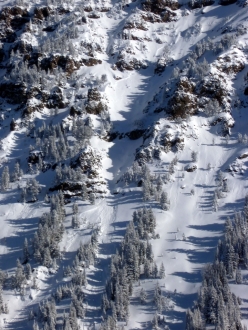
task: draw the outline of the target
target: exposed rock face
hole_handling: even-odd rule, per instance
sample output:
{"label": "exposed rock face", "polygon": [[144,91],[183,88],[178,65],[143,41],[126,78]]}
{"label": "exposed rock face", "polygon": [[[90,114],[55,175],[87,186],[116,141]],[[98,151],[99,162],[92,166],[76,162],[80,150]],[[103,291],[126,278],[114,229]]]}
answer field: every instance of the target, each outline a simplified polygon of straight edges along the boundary
{"label": "exposed rock face", "polygon": [[147,25],[145,23],[142,18],[139,21],[131,20],[127,22],[126,23],[124,27],[124,29],[136,29],[144,31],[147,31],[148,29]]}
{"label": "exposed rock face", "polygon": [[169,22],[177,21],[178,19],[177,14],[172,10],[168,8],[167,8],[160,14],[161,16],[162,22],[166,23]]}
{"label": "exposed rock face", "polygon": [[228,93],[222,81],[215,76],[209,76],[205,79],[204,79],[200,86],[199,91],[199,95],[202,96],[208,97],[214,99],[215,99],[220,103],[218,104],[223,104],[225,96],[226,98],[228,94]]}
{"label": "exposed rock face", "polygon": [[106,110],[106,106],[102,101],[102,97],[100,93],[97,88],[93,88],[88,90],[88,98],[85,109],[87,113],[92,114],[98,115],[99,114],[103,111]]}
{"label": "exposed rock face", "polygon": [[155,71],[154,69],[155,74],[161,74],[165,69],[168,63],[170,63],[174,60],[171,58],[170,58],[162,56],[158,61],[156,66]]}
{"label": "exposed rock face", "polygon": [[220,2],[219,3],[224,6],[232,4],[237,2],[237,0],[220,0]]}
{"label": "exposed rock face", "polygon": [[16,129],[17,125],[14,119],[12,119],[10,125],[10,131],[14,131]]}
{"label": "exposed rock face", "polygon": [[3,82],[0,86],[0,95],[2,98],[6,98],[7,101],[12,104],[21,104],[26,102],[27,100],[27,92],[26,88],[24,84],[4,83]]}
{"label": "exposed rock face", "polygon": [[143,6],[143,10],[152,12],[159,15],[163,13],[167,8],[167,7],[173,10],[177,10],[179,8],[179,4],[177,1],[165,0],[147,0],[141,5]]}
{"label": "exposed rock face", "polygon": [[61,88],[57,87],[54,87],[51,91],[50,95],[48,99],[47,106],[49,108],[56,108],[56,107],[60,108],[64,108],[66,105],[66,103],[64,101],[63,94]]}
{"label": "exposed rock face", "polygon": [[89,18],[94,19],[99,19],[101,17],[99,12],[93,11],[95,12],[90,13],[88,16]]}
{"label": "exposed rock face", "polygon": [[243,60],[238,57],[237,54],[233,53],[232,54],[219,57],[218,60],[217,68],[221,71],[227,74],[236,74],[243,70],[245,68],[245,64]]}
{"label": "exposed rock face", "polygon": [[0,52],[0,63],[4,60],[5,56],[4,48],[3,50],[1,47]]}
{"label": "exposed rock face", "polygon": [[162,138],[161,144],[164,148],[164,151],[167,153],[171,151],[176,151],[176,152],[184,149],[184,137],[180,136],[174,136],[170,134],[166,134],[163,139]]}
{"label": "exposed rock face", "polygon": [[33,49],[32,45],[27,43],[22,40],[15,42],[13,46],[12,47],[12,48],[16,53],[17,49],[20,53],[21,54],[27,54],[31,53]]}
{"label": "exposed rock face", "polygon": [[160,16],[155,14],[151,12],[142,12],[141,15],[142,19],[147,22],[154,23],[161,23],[162,21],[162,20]]}
{"label": "exposed rock face", "polygon": [[138,130],[134,130],[128,133],[125,134],[132,140],[135,140],[141,138],[143,135],[145,131],[144,129],[136,129]]}
{"label": "exposed rock face", "polygon": [[193,172],[197,169],[197,165],[195,164],[189,164],[185,166],[185,171],[189,172]]}
{"label": "exposed rock face", "polygon": [[88,67],[97,65],[102,63],[102,61],[94,58],[92,57],[91,57],[87,59],[83,59],[80,61],[84,64],[82,65],[88,66]]}
{"label": "exposed rock face", "polygon": [[243,153],[237,158],[240,159],[244,159],[248,157],[248,153]]}
{"label": "exposed rock face", "polygon": [[182,77],[178,83],[177,88],[171,99],[170,99],[168,103],[167,112],[173,116],[173,118],[175,118],[179,117],[184,118],[197,112],[197,97],[194,93],[195,89],[195,84],[192,82],[186,77]]}
{"label": "exposed rock face", "polygon": [[52,70],[58,67],[58,66],[62,68],[67,74],[69,77],[75,70],[79,69],[80,65],[81,65],[80,62],[76,61],[72,58],[68,56],[66,56],[52,55],[52,56],[48,58],[44,58],[41,62],[41,68],[44,70],[49,71],[47,70],[54,71]]}
{"label": "exposed rock face", "polygon": [[50,16],[51,12],[52,12],[51,8],[47,7],[36,7],[34,10],[34,19],[43,20],[49,16]]}
{"label": "exposed rock face", "polygon": [[189,3],[189,7],[192,9],[200,8],[202,7],[209,6],[213,4],[214,4],[215,1],[213,0],[191,0]]}
{"label": "exposed rock face", "polygon": [[147,68],[147,65],[143,62],[139,60],[134,57],[130,58],[132,59],[121,59],[116,62],[116,67],[121,71],[128,70],[128,71],[144,69]]}
{"label": "exposed rock face", "polygon": [[144,148],[141,147],[136,150],[135,161],[138,161],[139,165],[142,165],[146,163],[151,161],[152,159],[152,151],[150,147]]}
{"label": "exposed rock face", "polygon": [[16,31],[21,29],[25,24],[29,22],[30,19],[29,14],[27,10],[17,6],[13,6],[15,7],[6,7],[1,10],[0,15],[0,40],[4,42],[13,42],[15,41],[17,36],[15,32],[16,29]]}
{"label": "exposed rock face", "polygon": [[101,154],[96,153],[96,151],[90,146],[86,146],[82,151],[76,159],[72,161],[71,166],[71,167],[75,168],[76,167],[80,167],[83,172],[88,178],[92,179],[97,177],[99,173],[99,169],[101,168],[101,163],[102,159],[100,155]]}

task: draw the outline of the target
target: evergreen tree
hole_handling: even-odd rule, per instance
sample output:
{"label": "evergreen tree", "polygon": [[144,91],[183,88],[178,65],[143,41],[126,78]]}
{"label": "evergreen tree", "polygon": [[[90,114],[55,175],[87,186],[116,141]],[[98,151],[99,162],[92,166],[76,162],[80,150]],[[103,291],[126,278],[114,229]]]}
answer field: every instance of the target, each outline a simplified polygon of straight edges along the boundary
{"label": "evergreen tree", "polygon": [[164,210],[168,210],[169,208],[170,203],[168,198],[168,194],[167,193],[163,191],[161,195],[160,202],[161,208]]}
{"label": "evergreen tree", "polygon": [[10,180],[9,171],[9,167],[7,166],[5,166],[2,173],[2,190],[4,190],[4,191],[8,189],[9,187]]}
{"label": "evergreen tree", "polygon": [[144,289],[142,288],[141,287],[140,296],[140,301],[142,304],[146,303],[147,295]]}
{"label": "evergreen tree", "polygon": [[25,238],[23,248],[23,259],[24,263],[28,262],[29,260],[29,256],[30,258],[28,243],[27,238]]}
{"label": "evergreen tree", "polygon": [[165,278],[165,270],[163,262],[162,261],[159,271],[159,276],[161,279]]}

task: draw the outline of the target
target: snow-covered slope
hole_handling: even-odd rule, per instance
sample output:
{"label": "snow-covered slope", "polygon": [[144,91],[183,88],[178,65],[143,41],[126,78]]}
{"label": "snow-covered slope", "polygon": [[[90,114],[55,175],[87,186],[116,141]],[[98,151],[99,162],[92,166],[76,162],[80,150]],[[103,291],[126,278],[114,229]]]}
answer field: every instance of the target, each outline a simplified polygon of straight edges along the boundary
{"label": "snow-covered slope", "polygon": [[[114,308],[101,308],[106,284],[112,272],[111,257],[118,250],[134,212],[142,208],[152,211],[156,219],[155,233],[141,239],[145,246],[151,244],[153,252],[153,266],[165,266],[165,276],[144,275],[144,264],[140,265],[140,277],[134,281],[129,307],[129,317],[118,315],[118,327],[126,329],[151,329],[157,325],[151,322],[157,312],[164,319],[159,327],[175,330],[185,329],[186,310],[194,305],[202,280],[202,271],[205,265],[214,261],[218,240],[223,237],[225,220],[243,210],[247,187],[247,139],[248,73],[247,67],[248,41],[248,13],[245,1],[203,2],[179,3],[175,1],[79,1],[63,2],[58,0],[36,1],[0,1],[0,112],[1,165],[0,220],[0,281],[3,285],[0,320],[2,329],[77,329],[74,321],[83,329],[114,329],[113,325],[104,323],[105,318],[112,313]],[[236,269],[228,279],[231,291],[241,298],[241,317],[243,326],[248,325],[247,308],[247,270],[245,262],[235,266],[241,269],[243,280],[240,285],[235,283]],[[163,300],[162,310],[154,301],[154,293],[159,286]],[[148,296],[141,303],[140,294],[142,287]],[[161,191],[167,193],[168,203],[161,201]],[[214,329],[214,325],[207,324],[207,329]]]}

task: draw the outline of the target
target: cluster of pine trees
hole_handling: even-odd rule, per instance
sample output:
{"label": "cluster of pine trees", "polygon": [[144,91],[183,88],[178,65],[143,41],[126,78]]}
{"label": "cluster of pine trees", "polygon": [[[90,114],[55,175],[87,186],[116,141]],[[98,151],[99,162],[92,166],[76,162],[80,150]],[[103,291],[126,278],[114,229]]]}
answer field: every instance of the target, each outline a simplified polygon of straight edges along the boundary
{"label": "cluster of pine trees", "polygon": [[110,273],[110,278],[106,286],[106,294],[103,295],[102,302],[102,309],[104,320],[101,329],[103,330],[108,329],[109,325],[113,329],[117,329],[117,320],[128,322],[129,314],[129,297],[132,293],[133,287],[133,283],[139,279],[141,275],[146,278],[163,278],[165,275],[164,265],[162,264],[159,270],[154,260],[151,243],[149,243],[148,238],[155,235],[154,231],[156,224],[156,220],[152,210],[143,208],[133,214],[133,221],[130,222],[128,226],[120,248],[111,258]]}
{"label": "cluster of pine trees", "polygon": [[247,242],[248,204],[248,194],[245,198],[245,203],[243,212],[235,214],[234,220],[227,219],[225,225],[224,239],[219,241],[216,252],[216,259],[214,263],[206,266],[203,273],[203,281],[198,296],[198,300],[193,309],[187,311],[186,330],[202,330],[206,329],[206,324],[214,324],[217,330],[226,330],[230,329],[237,330],[243,330],[241,322],[241,315],[239,306],[241,303],[240,299],[231,292],[228,283],[228,279],[235,278],[237,284],[242,283],[242,277],[240,267],[248,267],[248,246]]}
{"label": "cluster of pine trees", "polygon": [[49,268],[52,264],[53,259],[60,258],[61,253],[60,252],[59,243],[61,240],[65,229],[64,228],[63,222],[65,218],[64,197],[62,192],[59,192],[57,195],[51,196],[50,202],[51,204],[49,213],[44,213],[41,218],[39,224],[38,230],[35,232],[32,244],[33,248],[33,254],[35,259],[43,265]]}
{"label": "cluster of pine trees", "polygon": [[227,219],[225,223],[225,228],[224,239],[219,241],[218,244],[216,254],[216,258],[219,262],[223,262],[228,278],[235,278],[237,283],[241,283],[242,281],[240,271],[240,267],[248,268],[248,209],[248,194],[245,198],[245,203],[243,212],[236,213],[233,220]]}
{"label": "cluster of pine trees", "polygon": [[40,149],[41,154],[39,157],[41,158],[38,163],[42,163],[42,158],[46,159],[52,162],[56,162],[70,158],[74,157],[78,153],[82,147],[91,138],[93,133],[92,126],[90,118],[83,120],[79,118],[75,119],[74,117],[72,125],[71,133],[74,138],[73,146],[70,146],[68,140],[68,135],[64,129],[61,125],[51,125],[47,126],[45,123],[39,128],[33,132],[36,138],[36,147]]}
{"label": "cluster of pine trees", "polygon": [[217,187],[214,192],[213,209],[216,213],[218,210],[218,199],[223,198],[225,195],[225,193],[229,192],[228,182],[224,175],[222,171],[218,171],[216,179]]}
{"label": "cluster of pine trees", "polygon": [[[40,330],[39,324],[42,323],[43,327],[42,330],[54,330],[59,327],[63,330],[80,330],[78,323],[78,318],[83,319],[86,313],[86,309],[84,305],[84,296],[83,287],[87,286],[86,269],[90,265],[94,264],[94,262],[98,248],[99,233],[100,229],[98,226],[97,228],[93,229],[89,242],[84,244],[81,243],[71,267],[67,266],[64,270],[64,277],[70,277],[70,281],[64,285],[60,285],[52,295],[50,299],[40,303],[36,312],[32,311],[32,312],[28,319],[34,320],[33,330]],[[63,299],[70,299],[71,302],[68,314],[64,312],[61,328],[61,321],[57,318],[56,303],[60,303]]]}
{"label": "cluster of pine trees", "polygon": [[170,202],[167,193],[163,189],[163,184],[168,182],[170,175],[174,173],[174,167],[177,163],[178,160],[176,156],[170,164],[167,175],[153,175],[146,164],[139,164],[136,160],[132,166],[128,168],[126,172],[122,175],[119,181],[124,181],[126,185],[127,185],[133,182],[139,185],[142,185],[143,195],[143,199],[145,202],[154,199],[158,202],[163,210],[168,210],[170,206]]}
{"label": "cluster of pine trees", "polygon": [[47,126],[44,121],[42,126],[36,130],[34,130],[34,134],[36,138],[36,147],[40,149],[43,157],[44,158],[52,162],[57,162],[65,159],[72,156],[71,153],[71,148],[69,147],[69,143],[67,139],[67,136],[61,126],[62,125],[51,125]]}
{"label": "cluster of pine trees", "polygon": [[21,202],[24,203],[27,201],[29,201],[33,202],[37,201],[38,196],[41,190],[41,189],[37,180],[33,178],[26,180],[26,185],[25,187],[21,189]]}

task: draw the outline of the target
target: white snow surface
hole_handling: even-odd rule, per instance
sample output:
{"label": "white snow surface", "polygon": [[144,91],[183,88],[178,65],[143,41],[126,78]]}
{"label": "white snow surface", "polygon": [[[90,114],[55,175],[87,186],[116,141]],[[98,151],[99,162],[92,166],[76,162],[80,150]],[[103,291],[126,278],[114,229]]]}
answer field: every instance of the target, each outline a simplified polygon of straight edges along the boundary
{"label": "white snow surface", "polygon": [[[161,237],[152,241],[155,260],[159,266],[163,261],[166,271],[166,276],[164,280],[156,279],[142,280],[134,285],[134,291],[131,298],[130,319],[125,329],[151,329],[151,320],[155,312],[155,307],[151,302],[154,289],[158,281],[165,295],[170,295],[170,307],[163,312],[171,330],[184,330],[185,318],[185,311],[192,306],[202,279],[201,272],[205,264],[213,261],[215,249],[218,241],[223,235],[224,223],[228,216],[232,217],[236,211],[241,211],[247,190],[248,159],[237,159],[242,154],[247,153],[247,146],[237,142],[238,133],[247,134],[248,115],[245,106],[231,107],[231,114],[235,122],[228,144],[221,135],[218,126],[209,126],[210,119],[200,113],[182,122],[170,122],[159,113],[142,113],[148,102],[152,101],[162,85],[171,78],[173,67],[180,66],[197,42],[208,36],[221,38],[220,29],[225,25],[231,24],[233,28],[241,24],[248,25],[248,10],[235,4],[227,6],[214,5],[190,11],[188,16],[182,16],[183,8],[178,11],[179,21],[168,23],[147,23],[148,31],[132,31],[141,38],[148,37],[151,41],[122,40],[118,37],[128,17],[134,14],[135,3],[131,3],[123,11],[117,10],[112,16],[102,12],[99,20],[90,20],[90,28],[80,28],[78,42],[83,38],[90,40],[101,40],[104,51],[96,56],[104,62],[94,67],[83,66],[76,72],[85,83],[94,85],[94,80],[103,74],[107,74],[107,83],[102,84],[100,91],[105,94],[114,131],[121,133],[129,132],[138,127],[147,127],[157,121],[158,137],[168,130],[165,125],[170,125],[170,133],[184,135],[185,146],[183,151],[162,153],[161,160],[148,163],[151,172],[158,174],[165,174],[169,164],[176,154],[179,160],[171,181],[163,186],[170,199],[170,209],[164,212],[155,201],[143,203],[142,188],[116,182],[133,162],[136,148],[142,145],[142,138],[134,141],[126,137],[108,142],[100,138],[100,134],[95,134],[91,140],[91,146],[100,153],[102,160],[99,176],[106,181],[106,194],[96,199],[96,204],[92,205],[75,198],[79,205],[80,217],[87,220],[76,230],[71,228],[72,202],[66,205],[67,215],[65,225],[66,229],[61,246],[64,251],[64,258],[58,261],[58,270],[52,275],[48,270],[32,261],[31,265],[36,273],[39,290],[33,290],[28,285],[23,298],[12,290],[4,290],[3,298],[8,304],[11,313],[0,315],[0,324],[3,329],[32,329],[33,321],[26,321],[29,310],[51,295],[58,285],[67,282],[63,277],[63,268],[71,262],[80,243],[88,241],[90,230],[94,225],[100,224],[101,230],[99,249],[96,265],[87,272],[88,286],[84,289],[88,305],[85,319],[80,324],[86,328],[95,322],[98,326],[101,322],[100,315],[101,296],[109,271],[110,256],[115,252],[134,211],[143,206],[152,207],[157,219],[156,233]],[[38,202],[31,204],[23,204],[19,202],[20,194],[17,183],[12,183],[7,191],[0,193],[0,268],[11,276],[14,272],[17,258],[22,258],[22,249],[24,238],[31,239],[38,225],[39,217],[50,208],[43,200],[55,177],[54,171],[50,170],[44,173],[30,175],[26,172],[18,184],[22,187],[28,178],[36,177],[42,187]],[[12,172],[16,160],[19,159],[25,170],[29,153],[28,146],[33,143],[26,135],[25,127],[11,133],[7,125],[0,128],[0,136],[2,143],[0,166],[8,165]],[[236,49],[238,57],[245,62],[245,69],[234,77],[226,76],[226,86],[233,102],[239,97],[247,107],[247,96],[243,95],[244,85],[244,77],[247,73],[248,36],[241,35],[236,46],[232,46],[228,53]],[[132,48],[137,58],[147,63],[148,67],[137,71],[120,71],[112,69],[113,61],[110,48],[119,50],[128,46]],[[219,170],[223,171],[228,181],[230,190],[220,201],[218,213],[212,211],[212,200],[216,184],[216,175]],[[243,271],[244,281],[242,285],[231,284],[231,288],[243,301],[241,308],[243,315],[242,323],[248,326],[247,271]],[[165,45],[170,48],[170,56],[174,59],[173,66],[169,65],[161,75],[154,75],[157,60],[163,53]],[[193,172],[185,172],[184,167],[191,162],[191,153],[194,149],[198,153],[197,170]],[[47,109],[33,117],[35,123],[50,122]],[[138,301],[141,286],[145,289],[149,297],[147,305],[141,305]],[[67,115],[61,109],[54,123],[64,119]],[[92,115],[92,120],[96,131],[100,125],[97,117]],[[215,69],[216,56],[209,55],[209,59]],[[194,32],[196,23],[202,25],[199,33]],[[158,44],[155,40],[159,34],[163,44]],[[3,1],[0,6],[11,3],[11,1]],[[118,4],[112,3],[112,13]],[[227,171],[230,167],[239,169],[235,171]],[[185,37],[188,30],[192,32],[189,37]],[[209,162],[212,169],[206,169]],[[184,233],[187,240],[181,239]],[[194,189],[194,196],[189,192]]]}

